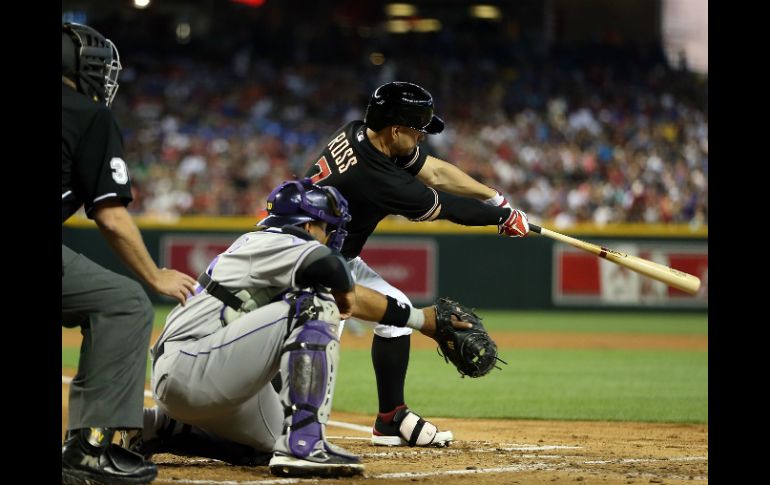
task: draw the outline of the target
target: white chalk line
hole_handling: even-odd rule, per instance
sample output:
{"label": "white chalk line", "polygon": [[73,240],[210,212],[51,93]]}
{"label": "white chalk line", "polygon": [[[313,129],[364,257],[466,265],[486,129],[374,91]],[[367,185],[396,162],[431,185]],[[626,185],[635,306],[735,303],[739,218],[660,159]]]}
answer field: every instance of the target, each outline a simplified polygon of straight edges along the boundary
{"label": "white chalk line", "polygon": [[624,459],[602,460],[594,460],[582,462],[585,464],[609,464],[632,463],[664,462],[669,461],[678,461],[682,462],[697,461],[707,461],[708,457],[676,457],[674,458],[658,458],[636,459]]}
{"label": "white chalk line", "polygon": [[[391,457],[393,458],[411,456],[430,455],[445,455],[475,453],[492,453],[522,451],[543,451],[566,448],[572,449],[583,448],[581,447],[568,447],[550,446],[546,445],[538,448],[534,446],[515,448],[504,448],[498,447],[466,449],[452,449],[451,447],[441,448],[425,448],[413,450],[377,452],[363,454],[364,457]],[[564,455],[548,455],[563,457]],[[534,456],[545,456],[543,455],[531,455]]]}
{"label": "white chalk line", "polygon": [[390,473],[374,475],[370,478],[392,479],[401,478],[416,478],[447,475],[465,475],[474,474],[497,473],[515,472],[539,469],[552,470],[555,466],[550,466],[543,462],[538,462],[530,464],[523,464],[501,467],[472,469],[452,470],[432,472],[412,472]]}
{"label": "white chalk line", "polygon": [[179,479],[175,478],[169,479],[156,478],[152,483],[172,483],[180,485],[256,485],[286,484],[305,483],[311,483],[319,480],[313,479],[302,479],[290,478],[276,479],[254,480],[241,481],[233,480],[218,481],[216,480],[199,480]]}
{"label": "white chalk line", "polygon": [[[356,424],[330,420],[327,423],[327,425],[358,431],[371,435],[372,430],[372,426],[365,426]],[[371,436],[363,438],[355,438],[358,439],[363,439],[370,440]]]}
{"label": "white chalk line", "polygon": [[[503,467],[466,469],[429,472],[409,472],[366,475],[367,478],[393,479],[400,478],[420,478],[424,477],[492,473],[502,473],[535,470],[551,470],[570,464],[564,463],[549,465],[543,462],[530,464],[522,464]],[[566,449],[581,449],[581,446],[559,445],[537,445],[513,443],[503,443],[504,447],[486,448],[467,450],[455,450],[447,448],[390,452],[368,453],[361,456],[366,457],[378,457],[435,454],[449,454],[510,451],[532,451]],[[283,479],[250,480],[246,481],[230,480],[202,480],[156,479],[154,483],[182,483],[198,485],[260,485],[306,483],[317,482],[317,479],[281,478]],[[582,463],[592,465],[676,461],[707,461],[709,457],[676,457],[659,459],[637,459],[591,460]],[[706,480],[708,476],[693,476],[661,475],[650,473],[629,472],[625,475],[643,478],[657,478]],[[369,433],[372,427],[330,420],[328,425]],[[562,455],[538,455],[522,454],[519,458],[563,459],[569,457]],[[357,440],[369,440],[369,437],[331,437],[330,438]],[[72,377],[62,375],[62,384],[70,384]],[[144,390],[144,397],[153,398],[150,390]],[[560,469],[564,471],[586,471],[578,468]],[[193,462],[214,462],[215,460],[198,459]]]}

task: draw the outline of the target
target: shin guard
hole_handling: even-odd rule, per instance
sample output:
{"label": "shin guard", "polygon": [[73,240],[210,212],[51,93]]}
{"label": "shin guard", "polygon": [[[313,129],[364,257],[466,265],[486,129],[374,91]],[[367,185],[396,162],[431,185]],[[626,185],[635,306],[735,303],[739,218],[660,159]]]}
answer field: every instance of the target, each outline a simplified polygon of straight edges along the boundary
{"label": "shin guard", "polygon": [[284,409],[284,435],[276,442],[276,450],[300,458],[313,461],[329,461],[335,454],[345,458],[352,456],[337,447],[333,447],[325,441],[325,425],[329,418],[339,357],[339,340],[326,322],[315,320],[311,320],[296,328],[291,334],[284,347],[281,362],[281,374],[283,381],[280,396]]}

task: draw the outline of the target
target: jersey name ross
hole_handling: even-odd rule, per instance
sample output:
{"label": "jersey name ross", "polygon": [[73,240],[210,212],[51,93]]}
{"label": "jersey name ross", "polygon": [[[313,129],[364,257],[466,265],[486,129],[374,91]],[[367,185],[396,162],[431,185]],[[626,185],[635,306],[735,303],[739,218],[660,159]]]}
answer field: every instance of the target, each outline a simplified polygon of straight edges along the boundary
{"label": "jersey name ross", "polygon": [[344,173],[349,168],[357,163],[357,159],[353,154],[353,150],[347,137],[345,132],[343,132],[329,142],[328,147],[339,173]]}

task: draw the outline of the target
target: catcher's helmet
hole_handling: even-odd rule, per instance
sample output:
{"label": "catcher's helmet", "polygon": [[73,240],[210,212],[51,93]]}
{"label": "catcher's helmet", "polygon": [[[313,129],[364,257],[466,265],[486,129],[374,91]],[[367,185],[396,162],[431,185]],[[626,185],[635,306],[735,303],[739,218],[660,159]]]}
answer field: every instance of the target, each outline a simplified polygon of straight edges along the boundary
{"label": "catcher's helmet", "polygon": [[86,25],[74,23],[62,23],[62,75],[72,78],[75,82],[79,91],[88,96],[95,97],[110,106],[118,90],[118,75],[122,68],[116,46],[96,30]]}
{"label": "catcher's helmet", "polygon": [[286,225],[299,225],[312,221],[322,221],[327,222],[328,246],[340,250],[347,234],[344,225],[352,218],[349,214],[347,201],[336,188],[329,186],[323,187],[313,184],[309,178],[300,180],[284,182],[270,193],[267,199],[267,210],[269,215],[258,223],[257,226],[276,227],[282,227]]}
{"label": "catcher's helmet", "polygon": [[364,118],[365,125],[373,130],[378,131],[385,127],[393,125],[400,125],[407,126],[427,134],[438,134],[444,129],[444,121],[433,113],[433,99],[430,93],[418,85],[406,82],[391,82],[378,87],[373,93],[369,102]]}

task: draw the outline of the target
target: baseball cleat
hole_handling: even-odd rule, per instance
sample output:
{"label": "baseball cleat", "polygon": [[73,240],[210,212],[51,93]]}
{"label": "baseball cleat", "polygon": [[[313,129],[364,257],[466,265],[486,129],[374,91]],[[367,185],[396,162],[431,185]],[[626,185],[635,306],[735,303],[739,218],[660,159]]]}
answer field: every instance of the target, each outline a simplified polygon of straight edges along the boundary
{"label": "baseball cleat", "polygon": [[[157,466],[140,455],[109,442],[112,436],[111,430],[103,428],[78,429],[69,434],[62,447],[62,485],[142,485],[151,483],[157,476]],[[88,436],[101,436],[94,446],[95,441]]]}
{"label": "baseball cleat", "polygon": [[449,446],[454,439],[452,431],[439,431],[436,426],[420,417],[405,406],[400,406],[396,411],[391,421],[387,423],[379,414],[373,427],[371,441],[373,445],[384,446],[406,446],[439,447]]}
{"label": "baseball cleat", "polygon": [[284,477],[323,477],[328,478],[357,476],[363,474],[364,468],[357,457],[350,457],[333,455],[323,452],[315,452],[305,459],[281,453],[276,451],[268,466],[272,475]]}

